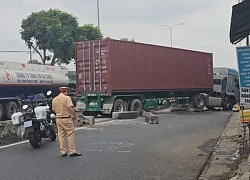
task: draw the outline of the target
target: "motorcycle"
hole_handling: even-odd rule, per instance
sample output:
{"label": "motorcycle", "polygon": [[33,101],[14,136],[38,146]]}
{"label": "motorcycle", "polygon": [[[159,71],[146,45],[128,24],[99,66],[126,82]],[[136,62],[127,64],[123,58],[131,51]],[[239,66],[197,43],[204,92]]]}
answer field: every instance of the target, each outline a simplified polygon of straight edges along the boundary
{"label": "motorcycle", "polygon": [[[49,107],[47,98],[45,98],[44,94],[36,94],[38,95],[33,95],[29,96],[29,99],[31,103],[31,106],[27,105],[23,105],[22,110],[23,108],[23,112],[16,113],[11,116],[13,116],[12,120],[13,124],[23,124],[25,129],[25,131],[23,135],[23,139],[28,139],[30,143],[34,148],[38,148],[41,146],[42,142],[42,138],[49,138],[53,141],[57,140],[56,139],[55,115],[50,111],[51,107]],[[51,95],[51,91],[47,91],[47,96]]]}

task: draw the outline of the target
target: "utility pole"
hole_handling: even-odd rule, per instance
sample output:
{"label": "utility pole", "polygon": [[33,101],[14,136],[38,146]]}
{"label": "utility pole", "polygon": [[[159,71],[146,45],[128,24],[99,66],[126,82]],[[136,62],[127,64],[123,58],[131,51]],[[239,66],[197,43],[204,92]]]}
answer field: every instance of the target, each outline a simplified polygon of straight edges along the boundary
{"label": "utility pole", "polygon": [[100,11],[99,4],[99,0],[97,0],[97,9],[98,23],[98,27],[100,30]]}
{"label": "utility pole", "polygon": [[30,49],[29,53],[30,59],[30,63],[32,60],[32,51]]}

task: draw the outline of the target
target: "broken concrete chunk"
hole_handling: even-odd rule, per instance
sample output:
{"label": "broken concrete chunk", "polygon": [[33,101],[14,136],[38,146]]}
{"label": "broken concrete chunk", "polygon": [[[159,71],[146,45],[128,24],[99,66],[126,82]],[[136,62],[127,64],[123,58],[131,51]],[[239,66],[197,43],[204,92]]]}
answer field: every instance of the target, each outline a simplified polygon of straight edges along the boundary
{"label": "broken concrete chunk", "polygon": [[95,123],[95,117],[93,116],[79,116],[80,120],[79,122],[75,120],[74,121],[76,127],[86,125],[93,126]]}
{"label": "broken concrete chunk", "polygon": [[149,115],[145,116],[145,122],[153,124],[159,124],[159,116],[157,115],[151,114],[147,114]]}

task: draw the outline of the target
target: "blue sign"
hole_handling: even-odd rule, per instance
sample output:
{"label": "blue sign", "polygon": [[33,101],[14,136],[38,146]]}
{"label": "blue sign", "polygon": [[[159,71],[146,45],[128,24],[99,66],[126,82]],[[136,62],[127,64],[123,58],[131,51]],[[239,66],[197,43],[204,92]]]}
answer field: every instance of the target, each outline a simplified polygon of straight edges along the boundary
{"label": "blue sign", "polygon": [[238,66],[240,82],[240,87],[243,88],[250,88],[250,46],[246,46],[248,47],[237,47],[237,48]]}
{"label": "blue sign", "polygon": [[228,74],[231,75],[238,76],[239,75],[237,71],[238,70],[232,69],[229,68],[228,70]]}

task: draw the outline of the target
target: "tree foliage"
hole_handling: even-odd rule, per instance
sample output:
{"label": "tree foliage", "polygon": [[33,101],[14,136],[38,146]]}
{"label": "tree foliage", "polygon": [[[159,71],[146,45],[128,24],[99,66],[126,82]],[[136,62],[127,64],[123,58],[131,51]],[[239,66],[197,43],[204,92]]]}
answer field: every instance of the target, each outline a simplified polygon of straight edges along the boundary
{"label": "tree foliage", "polygon": [[[129,38],[121,38],[118,40],[122,41],[126,41],[135,42],[135,39],[130,39],[129,41]],[[109,40],[116,40],[118,39],[107,37],[106,37],[102,39]]]}
{"label": "tree foliage", "polygon": [[[25,19],[22,20],[20,34],[21,32],[21,37],[25,42],[29,49],[34,49],[38,53],[42,60],[42,64],[46,64],[49,60],[51,65],[55,65],[57,61],[61,61],[62,63],[69,64],[75,55],[75,42],[77,41],[90,40],[101,39],[102,35],[101,31],[96,27],[91,24],[84,25],[79,27],[78,22],[76,17],[66,12],[61,11],[57,9],[50,9],[47,11],[43,10],[38,12],[33,13]],[[53,55],[47,55],[51,53]]]}
{"label": "tree foliage", "polygon": [[96,27],[92,24],[85,24],[84,26],[80,26],[78,29],[78,36],[79,34],[77,41],[96,40],[98,40],[103,38],[103,36],[101,30],[97,27]]}
{"label": "tree foliage", "polygon": [[130,40],[127,38],[120,38],[121,41],[128,41],[135,42],[135,39],[130,39]]}

